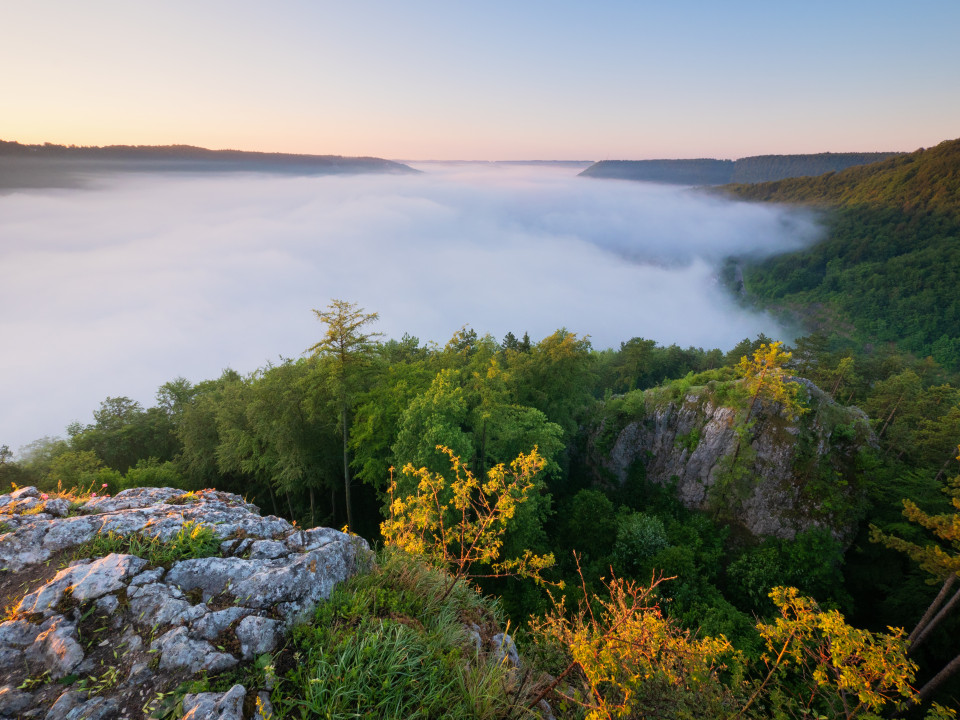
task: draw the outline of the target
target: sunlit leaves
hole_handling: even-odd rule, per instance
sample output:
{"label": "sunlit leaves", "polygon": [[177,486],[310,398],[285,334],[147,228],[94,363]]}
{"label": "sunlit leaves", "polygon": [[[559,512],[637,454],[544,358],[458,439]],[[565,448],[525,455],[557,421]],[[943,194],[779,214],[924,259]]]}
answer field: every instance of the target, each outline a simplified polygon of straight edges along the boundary
{"label": "sunlit leaves", "polygon": [[439,450],[449,457],[451,480],[425,467],[417,468],[408,463],[403,469],[403,474],[416,482],[416,489],[411,494],[399,495],[397,481],[390,482],[390,517],[382,523],[381,530],[386,542],[412,553],[425,556],[435,563],[451,570],[455,578],[513,576],[530,578],[543,583],[542,572],[553,565],[553,554],[539,556],[527,550],[517,557],[501,559],[504,535],[515,517],[518,506],[527,501],[536,490],[534,479],[544,466],[544,461],[535,448],[528,454],[520,454],[508,467],[502,464],[489,469],[485,479],[477,478],[449,448],[438,446]]}
{"label": "sunlit leaves", "polygon": [[889,633],[874,633],[849,626],[837,610],[822,610],[812,599],[800,596],[796,588],[778,587],[770,593],[780,615],[771,623],[758,623],[757,628],[768,647],[763,659],[776,675],[784,691],[779,700],[798,711],[828,712],[830,717],[855,718],[877,717],[885,707],[912,699],[914,695],[911,685],[917,665],[907,658],[907,646],[904,630],[891,628]]}

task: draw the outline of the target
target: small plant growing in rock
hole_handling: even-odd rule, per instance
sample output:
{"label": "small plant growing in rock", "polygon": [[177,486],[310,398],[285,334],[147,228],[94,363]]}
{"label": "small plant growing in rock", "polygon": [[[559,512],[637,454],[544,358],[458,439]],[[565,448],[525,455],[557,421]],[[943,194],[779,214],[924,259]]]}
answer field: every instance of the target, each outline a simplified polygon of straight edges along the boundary
{"label": "small plant growing in rock", "polygon": [[123,535],[112,532],[97,536],[77,549],[76,557],[99,557],[114,553],[132,554],[145,559],[152,565],[166,567],[180,560],[209,557],[219,554],[220,542],[212,528],[206,525],[188,520],[180,529],[177,534],[167,541],[139,533]]}
{"label": "small plant growing in rock", "polygon": [[521,454],[507,467],[502,463],[488,471],[486,481],[481,482],[448,447],[437,446],[450,460],[453,479],[449,481],[441,474],[407,464],[403,469],[403,474],[418,481],[413,494],[397,498],[397,482],[390,478],[390,517],[381,524],[381,531],[387,543],[413,554],[427,557],[437,565],[449,569],[453,576],[448,593],[460,578],[519,577],[530,578],[540,584],[546,583],[541,573],[554,564],[553,554],[539,556],[526,549],[520,557],[500,560],[504,534],[514,517],[518,506],[527,500],[535,489],[533,478],[544,468],[545,462],[535,447],[530,454]]}
{"label": "small plant growing in rock", "polygon": [[746,412],[748,421],[757,402],[761,398],[780,403],[786,412],[799,415],[807,411],[796,397],[801,385],[788,379],[788,374],[785,365],[792,359],[792,353],[781,350],[782,342],[777,341],[769,344],[762,344],[751,359],[743,355],[736,368],[743,378],[743,382],[750,395],[750,404]]}

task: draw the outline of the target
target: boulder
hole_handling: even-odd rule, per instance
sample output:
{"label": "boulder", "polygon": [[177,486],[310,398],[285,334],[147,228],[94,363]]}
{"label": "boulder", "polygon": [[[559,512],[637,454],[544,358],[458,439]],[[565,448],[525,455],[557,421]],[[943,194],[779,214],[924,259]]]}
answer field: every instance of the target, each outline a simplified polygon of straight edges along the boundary
{"label": "boulder", "polygon": [[235,685],[225,693],[202,693],[185,695],[183,702],[183,709],[186,713],[181,720],[243,720],[243,703],[246,696],[246,689],[241,685]]}

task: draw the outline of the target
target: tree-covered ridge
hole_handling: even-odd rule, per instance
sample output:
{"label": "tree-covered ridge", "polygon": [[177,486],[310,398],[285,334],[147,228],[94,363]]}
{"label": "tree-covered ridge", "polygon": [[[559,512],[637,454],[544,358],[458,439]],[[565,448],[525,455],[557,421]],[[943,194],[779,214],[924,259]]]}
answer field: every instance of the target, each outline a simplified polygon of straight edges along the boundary
{"label": "tree-covered ridge", "polygon": [[843,170],[852,166],[863,165],[883,160],[897,154],[886,152],[873,153],[830,153],[787,155],[767,155],[742,158],[735,161],[714,159],[673,159],[630,161],[605,160],[593,164],[579,174],[590,177],[633,180],[674,184],[697,185],[721,185],[731,183],[745,183],[764,182],[796,177],[813,176]]}
{"label": "tree-covered ridge", "polygon": [[753,183],[773,181],[788,178],[796,178],[821,175],[826,173],[841,171],[854,166],[861,166],[881,161],[899,154],[887,152],[859,153],[854,152],[834,153],[827,152],[814,154],[772,155],[752,156],[739,159],[734,163],[734,171],[730,183]]}
{"label": "tree-covered ridge", "polygon": [[733,161],[714,159],[665,159],[661,160],[626,161],[610,160],[598,161],[578,174],[588,177],[631,180],[689,185],[717,185],[729,183],[733,175]]}
{"label": "tree-covered ridge", "polygon": [[410,168],[399,163],[371,157],[347,157],[335,155],[292,154],[288,153],[245,151],[229,149],[214,150],[188,145],[177,145],[155,146],[150,145],[70,146],[48,143],[40,144],[22,144],[18,142],[0,140],[0,157],[15,157],[59,159],[162,160],[199,160],[229,163],[274,163],[305,166],[361,161],[370,164],[379,164],[383,167],[412,172]]}
{"label": "tree-covered ridge", "polygon": [[862,206],[899,210],[905,213],[921,212],[943,214],[960,220],[960,139],[942,142],[935,147],[889,158],[885,160],[815,177],[796,177],[773,182],[734,185],[724,189],[731,194],[744,199],[779,202],[806,203],[819,206],[852,208]]}
{"label": "tree-covered ridge", "polygon": [[746,292],[761,303],[793,311],[811,326],[846,332],[861,342],[890,342],[921,356],[932,355],[941,365],[960,369],[960,301],[956,292],[960,277],[960,139],[907,155],[833,174],[754,185],[735,185],[724,188],[735,196],[749,200],[800,203],[824,209],[825,238],[814,247],[755,263],[745,263],[743,275]]}
{"label": "tree-covered ridge", "polygon": [[183,145],[157,146],[68,146],[51,144],[29,145],[0,140],[0,191],[25,188],[83,187],[91,175],[122,172],[218,172],[250,172],[295,175],[317,175],[371,173],[412,173],[419,172],[404,164],[373,157],[354,157],[256,152],[233,150],[215,150]]}

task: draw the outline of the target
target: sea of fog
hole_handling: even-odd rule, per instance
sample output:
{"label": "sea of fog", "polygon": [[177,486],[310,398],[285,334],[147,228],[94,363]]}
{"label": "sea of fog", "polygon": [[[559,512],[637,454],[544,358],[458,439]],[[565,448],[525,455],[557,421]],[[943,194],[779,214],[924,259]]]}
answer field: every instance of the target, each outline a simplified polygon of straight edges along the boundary
{"label": "sea of fog", "polygon": [[685,188],[576,177],[576,168],[480,164],[419,164],[422,174],[305,177],[253,174],[216,175],[128,174],[95,177],[82,189],[17,191],[0,196],[0,443],[15,449],[41,436],[62,434],[69,421],[92,422],[92,412],[106,396],[127,396],[152,406],[157,386],[180,375],[194,381],[217,377],[226,366],[246,373],[282,357],[299,357],[324,331],[311,311],[339,297],[381,314],[377,330],[397,339],[405,333],[442,344],[464,324],[500,339],[509,331],[537,340],[561,327],[590,338],[595,348],[615,347],[636,335],[669,343],[728,349],[744,337],[783,334],[769,316],[739,309],[715,280],[715,267],[729,254],[770,255],[812,243],[819,230],[811,217],[775,207],[732,202]]}

